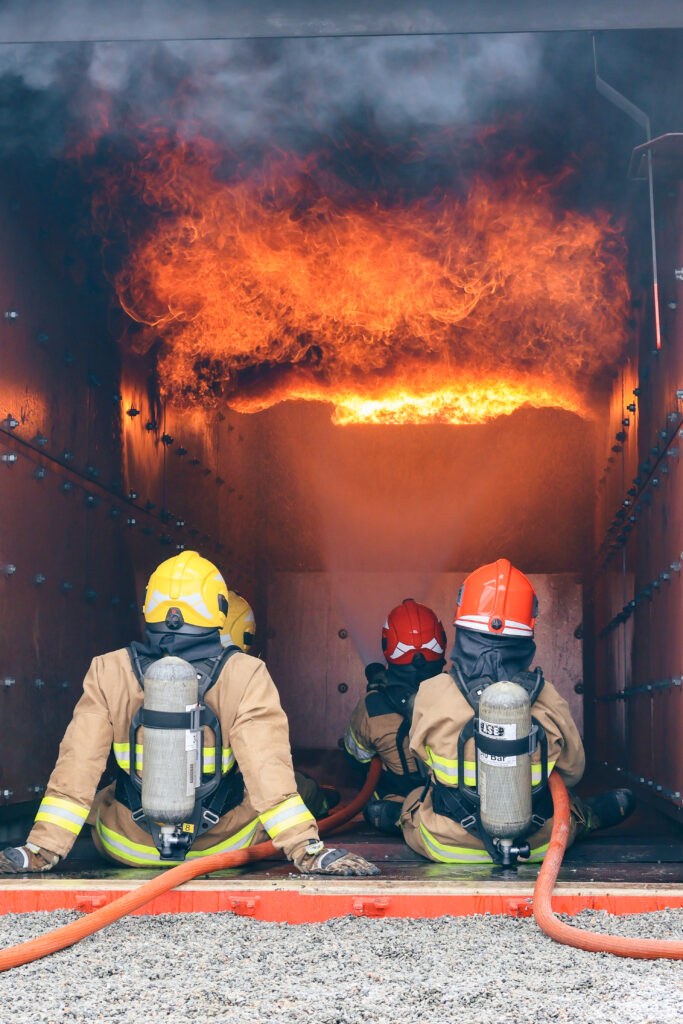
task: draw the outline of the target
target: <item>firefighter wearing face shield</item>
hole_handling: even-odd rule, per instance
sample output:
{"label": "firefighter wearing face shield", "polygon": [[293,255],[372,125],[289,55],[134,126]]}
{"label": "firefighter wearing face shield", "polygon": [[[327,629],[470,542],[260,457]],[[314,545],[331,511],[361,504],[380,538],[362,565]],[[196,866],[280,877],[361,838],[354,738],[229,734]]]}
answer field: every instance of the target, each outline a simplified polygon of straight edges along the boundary
{"label": "firefighter wearing face shield", "polygon": [[[247,654],[234,642],[221,643],[229,608],[229,591],[217,567],[194,551],[185,551],[161,564],[150,577],[145,598],[146,641],[95,658],[84,680],[83,691],[60,747],[59,756],[26,844],[0,853],[0,872],[46,871],[67,855],[85,822],[92,826],[94,842],[103,856],[124,865],[163,867],[183,860],[242,848],[269,838],[304,873],[363,875],[377,873],[375,866],[342,849],[327,849],[319,839],[316,822],[297,791],[290,751],[288,725],[275,686],[263,662]],[[198,796],[189,795],[190,808],[175,827],[151,820],[145,809],[143,736],[149,728],[177,735],[185,756],[185,739],[195,738],[196,768],[191,781]],[[171,713],[149,710],[147,689],[184,672],[197,702]],[[117,782],[95,794],[112,748],[119,768]]]}
{"label": "firefighter wearing face shield", "polygon": [[[533,861],[543,860],[552,829],[552,802],[545,783],[545,772],[558,771],[568,787],[579,783],[585,768],[584,748],[566,702],[538,668],[530,670],[535,655],[534,628],[539,603],[529,579],[504,558],[473,571],[461,588],[455,618],[455,636],[451,670],[423,682],[416,695],[410,734],[410,748],[428,770],[428,784],[414,790],[404,801],[400,819],[405,839],[412,849],[433,861],[445,863],[490,863],[498,858],[498,847],[483,827],[479,809],[477,757],[473,721],[490,685],[504,680],[515,684],[518,692],[527,692],[535,734],[543,736],[543,745],[537,745],[531,755],[530,777],[532,817],[523,837],[520,855]],[[630,790],[617,790],[583,801],[571,792],[571,819],[569,844],[587,832],[619,823],[633,811],[634,799]]]}
{"label": "firefighter wearing face shield", "polygon": [[400,833],[399,820],[403,799],[423,780],[418,763],[410,750],[408,738],[416,695],[422,682],[442,673],[445,663],[446,636],[441,622],[430,608],[411,599],[406,599],[389,613],[382,631],[382,646],[387,664],[373,663],[366,667],[367,693],[355,708],[344,738],[345,750],[358,764],[367,765],[377,753],[382,761],[382,772],[374,800],[370,801],[364,810],[365,821],[386,834]]}

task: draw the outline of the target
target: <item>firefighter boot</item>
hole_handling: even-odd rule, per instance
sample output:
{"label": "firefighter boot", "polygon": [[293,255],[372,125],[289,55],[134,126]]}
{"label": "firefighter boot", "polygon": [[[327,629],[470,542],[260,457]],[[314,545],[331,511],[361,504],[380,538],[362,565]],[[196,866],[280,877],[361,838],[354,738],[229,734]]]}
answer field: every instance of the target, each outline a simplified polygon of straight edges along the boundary
{"label": "firefighter boot", "polygon": [[636,800],[632,791],[628,789],[613,789],[583,800],[583,805],[586,818],[586,832],[591,832],[611,827],[620,824],[633,813],[636,805]]}
{"label": "firefighter boot", "polygon": [[367,823],[384,834],[391,835],[399,835],[401,831],[399,823],[402,805],[396,801],[390,800],[370,800],[362,812]]}

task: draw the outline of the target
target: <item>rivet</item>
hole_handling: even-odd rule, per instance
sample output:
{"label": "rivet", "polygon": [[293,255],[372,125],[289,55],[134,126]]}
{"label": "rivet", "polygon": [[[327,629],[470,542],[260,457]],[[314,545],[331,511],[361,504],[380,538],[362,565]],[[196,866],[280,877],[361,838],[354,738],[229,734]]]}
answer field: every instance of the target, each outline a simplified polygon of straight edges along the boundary
{"label": "rivet", "polygon": [[132,406],[125,412],[129,417],[133,418],[140,415],[140,410]]}
{"label": "rivet", "polygon": [[5,688],[9,688],[15,685],[16,681],[14,678],[8,677],[3,678],[3,684]]}
{"label": "rivet", "polygon": [[34,686],[39,689],[41,689],[45,684],[43,680],[38,678],[34,680]]}
{"label": "rivet", "polygon": [[14,430],[19,425],[19,421],[12,415],[10,413],[3,422],[3,426],[10,430]]}
{"label": "rivet", "polygon": [[63,594],[68,595],[73,588],[73,584],[67,580],[63,580],[60,585],[59,589]]}
{"label": "rivet", "polygon": [[33,576],[33,581],[36,586],[41,585],[47,581],[45,575],[39,572]]}
{"label": "rivet", "polygon": [[109,604],[113,607],[117,607],[120,603],[120,597],[116,596],[112,596],[110,599]]}
{"label": "rivet", "polygon": [[68,689],[70,685],[70,682],[66,680],[63,680],[60,685],[61,685],[61,688],[66,689]]}
{"label": "rivet", "polygon": [[338,637],[343,640],[344,638],[345,640],[348,636],[348,631],[344,628],[343,628],[338,631]]}
{"label": "rivet", "polygon": [[66,480],[60,485],[60,490],[65,494],[69,493],[73,490],[75,485],[70,481]]}
{"label": "rivet", "polygon": [[36,338],[37,343],[42,346],[46,345],[49,341],[49,337],[47,333],[43,332],[39,332]]}
{"label": "rivet", "polygon": [[118,392],[114,392],[112,395],[112,400],[115,404],[122,401],[122,395]]}
{"label": "rivet", "polygon": [[118,508],[114,507],[112,507],[109,514],[111,518],[116,518],[120,516],[122,511]]}
{"label": "rivet", "polygon": [[187,454],[188,450],[186,448],[182,447],[178,447],[176,450],[176,454],[179,456],[183,456]]}
{"label": "rivet", "polygon": [[8,578],[16,573],[16,564],[8,563],[0,566],[0,572]]}
{"label": "rivet", "polygon": [[126,523],[129,527],[134,527],[137,523],[137,518],[131,516],[127,518]]}
{"label": "rivet", "polygon": [[19,314],[17,310],[13,309],[5,310],[4,317],[6,320],[11,322],[15,321],[19,318]]}
{"label": "rivet", "polygon": [[73,453],[67,449],[65,449],[62,454],[63,461],[68,462],[73,461],[74,457]]}
{"label": "rivet", "polygon": [[92,465],[88,465],[86,468],[86,474],[93,478],[99,478],[99,471]]}
{"label": "rivet", "polygon": [[94,508],[98,507],[100,503],[100,499],[95,495],[91,494],[87,494],[84,499],[84,505],[88,508]]}
{"label": "rivet", "polygon": [[96,601],[98,596],[97,592],[91,588],[87,588],[84,592],[84,600],[88,603],[92,603]]}
{"label": "rivet", "polygon": [[145,429],[148,431],[152,431],[156,430],[157,425],[155,421],[153,420],[148,420],[145,425]]}
{"label": "rivet", "polygon": [[13,790],[6,788],[7,789],[2,789],[1,793],[3,797],[5,800],[9,800],[13,795]]}
{"label": "rivet", "polygon": [[622,419],[622,426],[627,427],[631,426],[630,425],[630,417],[626,417]]}
{"label": "rivet", "polygon": [[102,381],[95,373],[91,372],[88,375],[88,380],[89,384],[93,387],[97,387],[101,386]]}
{"label": "rivet", "polygon": [[171,435],[164,433],[161,438],[162,443],[167,446],[172,445],[174,441],[174,439]]}
{"label": "rivet", "polygon": [[18,461],[18,457],[16,453],[12,452],[8,452],[0,456],[0,460],[4,463],[9,466],[14,464]]}
{"label": "rivet", "polygon": [[338,684],[337,688],[339,693],[344,694],[349,691],[348,690],[349,688],[347,683],[341,682],[343,683]]}
{"label": "rivet", "polygon": [[635,413],[637,408],[637,407],[635,403],[631,403],[626,406],[626,407],[629,412]]}
{"label": "rivet", "polygon": [[133,501],[137,500],[138,496],[138,492],[137,492],[133,490],[129,490],[128,495],[128,499],[129,501]]}
{"label": "rivet", "polygon": [[47,468],[40,466],[35,469],[32,475],[36,480],[40,480],[44,479],[47,475]]}

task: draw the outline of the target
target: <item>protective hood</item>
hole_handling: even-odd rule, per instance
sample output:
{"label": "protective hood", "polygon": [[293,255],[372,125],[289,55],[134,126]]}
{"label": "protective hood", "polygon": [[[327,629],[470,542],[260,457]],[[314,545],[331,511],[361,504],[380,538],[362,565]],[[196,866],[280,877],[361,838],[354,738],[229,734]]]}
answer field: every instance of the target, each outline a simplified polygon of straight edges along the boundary
{"label": "protective hood", "polygon": [[451,654],[452,661],[457,664],[465,679],[477,679],[483,677],[490,677],[492,681],[511,680],[517,675],[530,667],[536,651],[536,645],[532,638],[494,635],[456,627],[455,634],[455,641]]}
{"label": "protective hood", "polygon": [[180,657],[192,663],[220,656],[224,653],[218,628],[203,628],[197,627],[191,632],[170,631],[163,628],[155,628],[148,626],[146,630],[146,645],[135,641],[131,645],[138,656],[147,657],[155,660],[166,655]]}
{"label": "protective hood", "polygon": [[428,661],[422,656],[416,655],[412,663],[408,665],[388,665],[386,671],[387,684],[385,691],[392,704],[400,711],[412,714],[414,699],[420,684],[424,680],[440,674],[444,670],[445,660]]}

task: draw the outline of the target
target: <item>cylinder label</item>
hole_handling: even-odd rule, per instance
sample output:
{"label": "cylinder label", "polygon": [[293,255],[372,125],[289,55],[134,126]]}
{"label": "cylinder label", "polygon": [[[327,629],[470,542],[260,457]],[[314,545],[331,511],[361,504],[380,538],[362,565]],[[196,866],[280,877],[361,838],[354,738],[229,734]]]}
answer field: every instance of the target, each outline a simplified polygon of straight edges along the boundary
{"label": "cylinder label", "polygon": [[[490,738],[512,740],[517,739],[517,723],[495,724],[483,721],[479,718],[479,733]],[[479,751],[478,755],[481,762],[489,765],[504,766],[517,766],[517,758],[515,755],[509,756],[493,755]]]}

